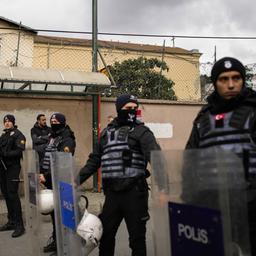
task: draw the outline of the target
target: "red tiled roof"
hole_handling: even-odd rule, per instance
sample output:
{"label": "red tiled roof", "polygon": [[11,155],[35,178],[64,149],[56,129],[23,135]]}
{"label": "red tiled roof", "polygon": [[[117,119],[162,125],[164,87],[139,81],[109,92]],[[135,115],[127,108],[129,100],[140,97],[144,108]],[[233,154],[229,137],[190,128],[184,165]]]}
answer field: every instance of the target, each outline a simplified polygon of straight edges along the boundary
{"label": "red tiled roof", "polygon": [[[106,48],[116,49],[120,50],[141,51],[156,53],[162,53],[163,49],[163,47],[161,46],[145,44],[127,43],[123,42],[98,40],[98,43],[99,47]],[[65,37],[61,37],[47,36],[37,35],[34,40],[35,43],[55,44],[60,45],[60,44],[65,45],[82,46],[86,46],[91,47],[92,45],[92,40],[90,39],[69,38]],[[173,54],[192,55],[196,55],[200,56],[202,54],[195,52],[197,53],[177,47],[165,47],[165,53]]]}

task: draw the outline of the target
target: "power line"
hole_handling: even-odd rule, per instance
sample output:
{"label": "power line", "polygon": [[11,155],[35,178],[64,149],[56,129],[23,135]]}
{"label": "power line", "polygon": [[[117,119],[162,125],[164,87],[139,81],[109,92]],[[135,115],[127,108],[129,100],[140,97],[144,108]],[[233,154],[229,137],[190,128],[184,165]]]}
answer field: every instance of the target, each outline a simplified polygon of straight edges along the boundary
{"label": "power line", "polygon": [[161,38],[169,37],[173,38],[196,39],[229,39],[234,40],[232,39],[237,39],[244,40],[242,39],[251,40],[255,40],[256,38],[256,37],[251,37],[233,36],[204,36],[186,35],[163,35],[145,34],[139,34],[121,33],[114,33],[100,32],[97,34],[104,35],[112,35],[127,36],[131,36],[148,37],[163,37]]}
{"label": "power line", "polygon": [[[124,33],[104,32],[98,32],[99,35],[125,36],[140,37],[148,37],[169,38],[174,38],[195,39],[214,39],[235,40],[255,40],[256,36],[210,36],[190,35],[181,35],[161,34],[149,34],[129,33]],[[92,32],[88,31],[79,31],[61,30],[41,29],[33,29],[34,31],[41,32],[61,33],[80,34],[92,34]],[[12,30],[25,30],[27,29],[12,28]],[[10,28],[2,27],[0,27],[0,29],[6,29],[10,30]]]}

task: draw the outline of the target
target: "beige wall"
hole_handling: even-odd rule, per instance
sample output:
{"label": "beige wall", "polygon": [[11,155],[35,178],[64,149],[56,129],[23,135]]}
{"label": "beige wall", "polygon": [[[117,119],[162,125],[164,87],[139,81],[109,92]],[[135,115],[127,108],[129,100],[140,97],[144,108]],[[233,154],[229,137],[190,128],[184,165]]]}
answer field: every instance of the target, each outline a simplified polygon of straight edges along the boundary
{"label": "beige wall", "polygon": [[[90,98],[76,97],[37,96],[29,95],[31,96],[0,95],[0,120],[2,120],[5,114],[10,113],[15,115],[17,124],[19,128],[25,135],[27,139],[27,149],[31,148],[31,144],[30,130],[34,125],[36,117],[39,113],[45,113],[48,118],[55,112],[60,112],[66,115],[67,122],[75,133],[77,145],[75,154],[76,168],[76,173],[83,166],[88,156],[92,149],[92,106]],[[180,104],[163,101],[158,101],[143,100],[140,105],[143,121],[149,123],[171,123],[173,126],[173,137],[165,139],[157,139],[163,150],[176,149],[184,149],[187,140],[191,130],[193,120],[202,105]],[[100,112],[101,112],[101,124],[102,130],[107,124],[107,115],[116,115],[115,108],[114,99],[106,99],[102,101]],[[86,188],[92,188],[92,178],[86,184]],[[0,121],[0,129],[4,127],[1,121]]]}
{"label": "beige wall", "polygon": [[[91,71],[92,66],[91,61],[92,57],[91,48],[87,47],[76,46],[49,45],[41,43],[35,43],[33,56],[33,67],[38,68],[65,69],[70,69],[84,71]],[[175,84],[174,89],[178,100],[188,100],[199,101],[201,98],[200,82],[199,61],[200,54],[184,54],[186,55],[178,54],[169,54],[165,53],[164,59],[170,69],[169,72],[162,72],[166,77],[173,80]],[[142,57],[163,59],[160,53],[156,53],[133,51],[100,48],[101,53],[107,65],[111,65],[116,61],[121,62],[128,59]],[[99,58],[99,69],[104,67],[102,62]]]}
{"label": "beige wall", "polygon": [[[75,46],[61,44],[33,43],[36,35],[22,31],[20,35],[19,55],[18,60],[18,66],[25,67],[30,67],[48,69],[62,69],[82,71],[91,71],[92,67],[92,51],[91,47]],[[174,81],[174,89],[178,100],[187,101],[200,101],[201,97],[200,82],[199,61],[200,53],[191,53],[189,51],[185,54],[165,53],[164,60],[167,64],[169,68],[169,72],[164,71],[163,74],[168,78]],[[10,30],[14,26],[7,25],[7,22],[0,21],[0,27],[11,28],[3,30],[0,36],[0,65],[4,65],[11,66],[15,64],[18,44],[18,30]],[[156,53],[122,49],[100,48],[101,53],[107,65],[111,65],[116,61],[121,62],[128,59],[142,57],[162,59],[162,53]],[[103,62],[98,57],[99,69],[103,68]]]}
{"label": "beige wall", "polygon": [[[67,121],[68,123],[75,133],[77,141],[77,145],[75,157],[78,165],[81,166],[84,162],[91,150],[92,140],[92,108],[90,98],[85,99],[80,97],[32,96],[34,95],[26,96],[0,95],[0,121],[6,113],[11,113],[15,115],[19,128],[25,135],[27,139],[27,148],[31,148],[30,128],[34,125],[37,114],[42,113],[46,113],[48,119],[53,112],[60,112],[66,115]],[[183,149],[189,135],[194,117],[200,108],[200,105],[189,105],[173,103],[161,101],[152,103],[152,101],[144,100],[140,105],[142,112],[143,121],[152,123],[171,123],[173,126],[173,137],[171,138],[158,140],[163,149]],[[113,99],[107,99],[106,101],[102,101],[101,108],[101,127],[104,128],[107,123],[107,116],[111,114],[115,116],[115,109]]]}
{"label": "beige wall", "polygon": [[[166,53],[164,56],[164,60],[169,68],[168,72],[164,71],[163,75],[175,82],[174,89],[178,100],[192,100],[197,101],[201,99],[200,82],[199,62],[199,58],[198,54],[194,55],[168,54]],[[162,58],[161,54],[145,52],[127,51],[100,49],[101,52],[104,57],[106,63],[111,64],[116,61],[121,62],[130,58],[137,58],[142,56],[149,58],[158,58],[160,61]],[[101,64],[100,68],[104,67]]]}
{"label": "beige wall", "polygon": [[35,43],[33,51],[33,67],[38,68],[49,69],[47,68],[54,69],[64,69],[80,71],[91,71],[92,67],[91,58],[92,60],[92,55],[91,48],[68,46],[55,45],[41,44]]}
{"label": "beige wall", "polygon": [[[1,22],[0,20],[0,27],[10,27],[10,29],[1,30],[0,39],[1,46],[0,49],[0,65],[4,65],[11,66],[15,64],[17,54],[18,40],[18,34],[19,34],[18,30],[11,30],[12,27],[6,25],[6,22]],[[33,51],[34,37],[31,33],[21,32],[20,35],[19,50],[18,61],[18,65],[22,67],[30,67],[32,66],[33,56]]]}

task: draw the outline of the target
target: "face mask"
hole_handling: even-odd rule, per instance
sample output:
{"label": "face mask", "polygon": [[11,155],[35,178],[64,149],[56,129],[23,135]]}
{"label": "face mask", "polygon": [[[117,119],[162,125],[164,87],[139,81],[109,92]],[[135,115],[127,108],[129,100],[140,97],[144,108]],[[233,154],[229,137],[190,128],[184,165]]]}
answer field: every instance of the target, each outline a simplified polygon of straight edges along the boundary
{"label": "face mask", "polygon": [[51,128],[53,132],[54,133],[55,133],[65,127],[65,124],[51,124]]}
{"label": "face mask", "polygon": [[136,120],[136,112],[138,112],[134,109],[122,109],[118,111],[118,116],[117,114],[118,120],[119,122],[123,124],[131,124],[135,122]]}

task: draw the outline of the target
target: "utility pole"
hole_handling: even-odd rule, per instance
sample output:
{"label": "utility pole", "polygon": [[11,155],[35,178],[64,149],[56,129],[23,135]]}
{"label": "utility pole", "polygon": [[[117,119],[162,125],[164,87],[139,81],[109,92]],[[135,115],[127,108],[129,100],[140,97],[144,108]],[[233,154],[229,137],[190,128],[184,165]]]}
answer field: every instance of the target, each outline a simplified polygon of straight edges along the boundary
{"label": "utility pole", "polygon": [[173,45],[171,46],[174,47],[175,47],[175,37],[171,37],[173,38],[171,40]]}
{"label": "utility pole", "polygon": [[97,0],[92,0],[92,72],[97,72],[98,67],[97,52],[97,35],[98,31],[97,16]]}
{"label": "utility pole", "polygon": [[[98,20],[97,13],[97,0],[92,0],[92,72],[97,72],[98,70],[98,61],[97,57],[98,49],[97,41],[98,29],[97,18]],[[98,142],[99,135],[100,129],[100,95],[94,94],[92,97],[92,133],[93,151],[94,151]],[[95,173],[93,177],[93,188],[94,192],[99,192],[100,188],[100,177],[98,173]]]}
{"label": "utility pole", "polygon": [[163,42],[162,56],[161,61],[160,74],[161,78],[159,82],[158,89],[158,95],[159,99],[161,97],[162,89],[162,74],[163,66],[165,51],[165,39]]}
{"label": "utility pole", "polygon": [[16,55],[15,64],[14,64],[17,68],[18,64],[19,55],[20,43],[21,29],[21,23],[22,25],[21,21],[19,25],[18,40],[17,44]]}
{"label": "utility pole", "polygon": [[216,54],[217,54],[216,51],[216,46],[215,44],[214,51],[214,62],[215,64],[217,59]]}

